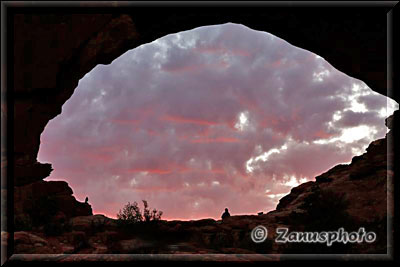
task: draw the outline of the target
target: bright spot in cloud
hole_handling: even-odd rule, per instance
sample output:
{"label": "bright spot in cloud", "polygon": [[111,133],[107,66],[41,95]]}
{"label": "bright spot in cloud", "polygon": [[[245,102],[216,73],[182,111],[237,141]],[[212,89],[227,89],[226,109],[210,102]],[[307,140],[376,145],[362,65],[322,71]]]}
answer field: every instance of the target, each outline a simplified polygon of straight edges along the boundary
{"label": "bright spot in cloud", "polygon": [[356,99],[352,99],[351,102],[351,107],[349,108],[351,111],[358,112],[366,112],[367,110],[365,104],[361,103],[359,103]]}
{"label": "bright spot in cloud", "polygon": [[[316,140],[312,143],[319,144],[326,144],[333,143],[339,141],[346,143],[352,143],[352,142],[360,140],[367,137],[371,138],[377,131],[373,127],[369,127],[365,125],[360,126],[348,128],[343,129],[341,135],[338,137],[333,138],[329,139],[322,139]],[[360,151],[359,149],[357,150],[353,150],[356,151]]]}
{"label": "bright spot in cloud", "polygon": [[317,73],[315,71],[313,74],[314,81],[322,82],[327,75],[328,77],[330,73],[329,70],[325,70]]}
{"label": "bright spot in cloud", "polygon": [[278,194],[269,194],[266,196],[272,199],[279,199],[288,194],[286,193],[282,193]]}
{"label": "bright spot in cloud", "polygon": [[335,112],[333,116],[333,120],[336,121],[340,120],[342,118],[341,113],[342,112],[338,111],[336,112]]}
{"label": "bright spot in cloud", "polygon": [[219,181],[213,181],[212,184],[213,186],[217,186],[221,184],[220,183]]}
{"label": "bright spot in cloud", "polygon": [[283,150],[287,150],[288,148],[287,144],[285,144],[281,146],[280,149],[275,148],[268,150],[270,151],[265,152],[258,156],[253,158],[253,157],[249,159],[246,163],[246,171],[249,173],[253,172],[254,168],[255,167],[251,166],[253,164],[258,162],[256,161],[261,161],[266,162],[270,156],[274,154],[274,153],[278,153],[278,154]]}
{"label": "bright spot in cloud", "polygon": [[[294,176],[291,176],[290,179],[283,183],[282,183],[284,186],[295,187],[303,183],[307,182],[307,178],[302,178],[298,179]],[[284,178],[286,177],[287,180],[287,177],[288,176],[284,176]]]}
{"label": "bright spot in cloud", "polygon": [[363,125],[359,126],[346,129],[343,130],[342,135],[337,139],[346,143],[350,143],[356,141],[357,141],[366,137],[372,136],[376,131],[376,130],[367,126]]}
{"label": "bright spot in cloud", "polygon": [[249,124],[248,121],[248,113],[247,111],[245,112],[241,112],[238,118],[238,122],[235,124],[235,128],[241,131],[245,130],[245,129],[248,125]]}

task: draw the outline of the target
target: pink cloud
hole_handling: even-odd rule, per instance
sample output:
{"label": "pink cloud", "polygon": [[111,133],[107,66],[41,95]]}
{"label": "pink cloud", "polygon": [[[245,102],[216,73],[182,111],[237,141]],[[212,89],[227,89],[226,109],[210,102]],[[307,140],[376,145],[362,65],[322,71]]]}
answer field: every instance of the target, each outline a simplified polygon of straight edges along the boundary
{"label": "pink cloud", "polygon": [[203,53],[216,54],[228,54],[238,56],[248,57],[251,55],[248,51],[241,49],[234,49],[222,47],[212,47],[208,46],[210,47],[196,47],[192,50],[195,52]]}
{"label": "pink cloud", "polygon": [[127,170],[128,173],[132,173],[145,172],[152,174],[155,174],[162,175],[171,173],[171,171],[169,170],[151,169],[131,169]]}
{"label": "pink cloud", "polygon": [[212,125],[217,125],[218,123],[210,121],[195,119],[186,118],[177,116],[176,116],[165,115],[160,118],[161,120],[170,121],[176,123],[184,123],[195,124],[211,126]]}
{"label": "pink cloud", "polygon": [[244,142],[246,141],[242,140],[236,138],[222,137],[220,137],[218,138],[210,139],[212,138],[203,139],[195,139],[190,142],[192,143],[233,143]]}

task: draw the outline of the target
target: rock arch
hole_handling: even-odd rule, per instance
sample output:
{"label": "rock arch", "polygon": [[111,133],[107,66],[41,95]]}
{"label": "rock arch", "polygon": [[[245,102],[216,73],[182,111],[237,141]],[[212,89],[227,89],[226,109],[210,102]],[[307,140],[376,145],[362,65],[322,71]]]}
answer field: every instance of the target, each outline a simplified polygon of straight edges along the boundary
{"label": "rock arch", "polygon": [[[48,176],[51,170],[50,164],[41,164],[36,162],[40,141],[40,135],[49,120],[61,113],[61,107],[72,94],[79,80],[94,67],[98,64],[107,64],[128,50],[161,37],[167,34],[191,29],[200,26],[230,22],[241,23],[253,29],[266,31],[285,39],[292,44],[316,53],[323,57],[335,67],[355,78],[361,79],[375,91],[387,96],[386,83],[386,18],[389,7],[374,9],[353,8],[340,9],[340,21],[334,11],[329,14],[327,8],[317,12],[307,7],[300,9],[270,7],[260,8],[241,8],[229,7],[227,11],[220,8],[198,8],[193,7],[181,8],[166,7],[165,12],[155,15],[153,9],[144,7],[130,8],[125,14],[43,14],[39,15],[27,14],[15,14],[14,19],[14,111],[14,185],[18,186],[40,180]],[[394,92],[390,97],[399,100],[398,94]]]}
{"label": "rock arch", "polygon": [[266,31],[286,40],[294,45],[311,51],[323,57],[335,67],[351,76],[362,80],[373,90],[399,101],[399,96],[397,92],[388,95],[386,88],[386,50],[387,14],[392,6],[388,5],[373,9],[359,8],[338,9],[339,15],[328,8],[317,10],[307,7],[302,8],[254,7],[195,7],[175,8],[171,6],[162,8],[160,13],[149,7],[116,8],[114,14],[54,14],[12,14],[14,54],[13,78],[14,116],[14,130],[13,164],[14,186],[22,186],[41,181],[49,175],[52,169],[50,164],[38,163],[36,159],[40,143],[40,136],[48,121],[61,113],[61,107],[73,93],[80,79],[98,64],[107,64],[128,50],[168,34],[191,29],[201,26],[230,22],[243,24],[255,30]]}
{"label": "rock arch", "polygon": [[[128,50],[168,34],[191,29],[201,26],[230,22],[242,24],[253,29],[268,32],[288,41],[292,44],[320,55],[336,68],[355,78],[362,80],[374,91],[392,98],[398,102],[400,98],[397,91],[387,92],[387,68],[386,38],[388,11],[392,16],[394,25],[398,25],[396,9],[390,10],[394,4],[387,3],[371,8],[339,8],[335,14],[330,7],[316,10],[311,7],[294,8],[289,5],[282,8],[268,7],[197,7],[176,8],[172,6],[160,8],[160,13],[151,7],[113,8],[112,14],[87,10],[87,14],[76,14],[74,10],[66,10],[49,13],[44,9],[38,14],[23,11],[19,12],[17,8],[8,14],[11,26],[8,38],[12,45],[13,61],[14,65],[10,66],[12,75],[8,81],[8,89],[12,94],[14,102],[9,104],[10,115],[13,116],[13,143],[9,152],[12,157],[8,168],[13,176],[9,177],[16,187],[14,192],[17,197],[26,195],[24,187],[30,192],[43,190],[50,194],[61,194],[60,201],[69,201],[69,217],[81,214],[91,214],[90,206],[83,206],[70,196],[72,191],[65,182],[47,182],[41,181],[51,173],[51,165],[38,163],[36,159],[40,143],[40,136],[48,121],[61,113],[61,107],[73,93],[80,79],[98,64],[107,64]],[[283,199],[279,208],[289,203],[287,199]],[[380,156],[379,152],[372,149],[369,153]],[[391,47],[398,47],[397,38]],[[2,120],[4,107],[2,102]],[[395,124],[393,118],[389,124]],[[392,67],[396,72],[396,64]],[[399,112],[395,116],[398,121]]]}

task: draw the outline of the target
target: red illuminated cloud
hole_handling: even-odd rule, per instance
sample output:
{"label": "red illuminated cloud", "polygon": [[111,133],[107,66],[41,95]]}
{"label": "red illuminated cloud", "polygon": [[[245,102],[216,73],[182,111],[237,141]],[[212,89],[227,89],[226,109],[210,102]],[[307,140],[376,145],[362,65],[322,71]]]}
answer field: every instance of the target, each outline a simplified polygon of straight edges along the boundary
{"label": "red illuminated cloud", "polygon": [[239,49],[229,49],[222,47],[197,47],[192,50],[195,52],[205,53],[218,54],[228,54],[240,56],[246,56],[246,57],[250,56],[250,53],[248,51]]}
{"label": "red illuminated cloud", "polygon": [[161,117],[161,120],[169,121],[177,123],[187,123],[194,124],[205,125],[209,126],[212,125],[218,125],[216,124],[218,123],[204,120],[193,119],[176,116],[165,115]]}
{"label": "red illuminated cloud", "polygon": [[212,138],[201,139],[195,139],[190,142],[192,143],[232,143],[245,142],[242,140],[240,140],[236,138],[222,137],[220,137],[218,138],[210,139]]}
{"label": "red illuminated cloud", "polygon": [[129,173],[145,172],[151,174],[156,174],[160,175],[167,174],[171,173],[171,171],[167,170],[151,169],[130,169],[126,171]]}

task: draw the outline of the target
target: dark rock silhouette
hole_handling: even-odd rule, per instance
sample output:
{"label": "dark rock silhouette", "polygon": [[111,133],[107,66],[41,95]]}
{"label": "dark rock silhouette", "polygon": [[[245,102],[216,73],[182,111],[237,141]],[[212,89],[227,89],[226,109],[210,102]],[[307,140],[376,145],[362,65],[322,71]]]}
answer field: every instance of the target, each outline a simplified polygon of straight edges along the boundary
{"label": "dark rock silhouette", "polygon": [[[59,220],[68,220],[69,217],[92,214],[87,205],[76,201],[69,189],[63,189],[61,194],[52,191],[53,183],[45,186],[41,180],[48,176],[52,169],[50,164],[43,164],[36,161],[42,131],[47,123],[61,112],[61,107],[72,94],[80,79],[98,64],[107,64],[126,51],[172,32],[177,32],[208,24],[216,24],[231,21],[243,24],[259,30],[265,30],[296,45],[317,53],[337,68],[353,77],[363,80],[375,91],[387,96],[385,73],[386,59],[386,42],[372,42],[368,40],[385,40],[387,10],[376,13],[376,9],[367,12],[351,10],[341,13],[342,19],[338,21],[336,15],[330,18],[323,14],[302,10],[302,16],[294,16],[286,9],[279,13],[274,10],[267,14],[262,10],[256,17],[253,12],[247,13],[240,10],[233,18],[230,12],[228,18],[207,12],[204,16],[194,16],[189,12],[179,15],[167,11],[163,16],[182,19],[158,19],[165,22],[150,30],[147,26],[152,26],[151,17],[139,10],[139,14],[116,16],[105,14],[47,15],[17,14],[14,18],[14,134],[14,166],[9,166],[14,172],[15,215],[27,225],[33,219],[50,213],[45,209],[40,208],[40,203],[46,204]],[[211,220],[203,220],[195,222],[160,222],[159,228],[171,232],[174,237],[177,232],[189,237],[185,241],[172,239],[177,252],[210,253],[214,252],[233,253],[252,253],[256,251],[248,237],[249,232],[258,224],[266,225],[271,234],[277,226],[296,226],[296,218],[312,210],[305,200],[313,199],[314,193],[329,189],[334,192],[344,192],[348,203],[346,212],[362,225],[377,229],[379,236],[385,237],[386,216],[393,216],[393,198],[388,202],[390,209],[386,210],[386,182],[392,181],[397,167],[386,159],[394,154],[393,150],[386,151],[387,138],[372,142],[365,154],[354,158],[351,164],[322,175],[314,182],[309,182],[292,189],[289,195],[281,199],[276,211],[259,216],[233,216],[222,227]],[[37,253],[52,253],[117,253],[121,251],[139,251],[148,250],[148,244],[139,240],[132,241],[135,237],[112,233],[111,222],[104,233],[74,231],[58,236],[53,246],[47,248],[48,241],[41,232],[16,234],[14,253],[28,253],[33,250]],[[380,253],[379,246],[386,245],[384,237],[380,242],[356,248],[358,253]],[[396,110],[397,115],[387,120],[389,129],[398,124],[399,114]],[[268,248],[270,252],[282,253],[280,246]],[[399,102],[398,91],[394,90],[391,97]],[[351,23],[355,17],[362,18],[364,23]],[[119,250],[116,241],[130,240],[119,245],[124,249]],[[297,28],[286,27],[288,19]],[[35,189],[45,187],[44,195]],[[331,40],[341,40],[334,47]],[[210,245],[219,243],[219,247],[211,249]],[[392,147],[398,147],[395,138]],[[8,164],[2,159],[2,168]],[[2,244],[7,233],[2,234]],[[167,251],[158,247],[158,252]],[[352,29],[350,33],[341,29]],[[312,24],[316,27],[302,27]],[[383,168],[389,162],[389,169]],[[243,13],[241,20],[237,14]],[[31,219],[27,214],[34,214]]]}
{"label": "dark rock silhouette", "polygon": [[228,208],[225,208],[225,212],[223,213],[221,217],[223,220],[229,217],[230,217],[230,212],[229,214]]}
{"label": "dark rock silhouette", "polygon": [[28,229],[35,226],[40,226],[55,220],[59,220],[64,217],[64,221],[76,216],[83,216],[92,215],[92,207],[88,204],[77,201],[73,195],[73,192],[66,181],[38,181],[25,186],[15,187],[14,194],[14,214],[16,231],[21,230]]}

